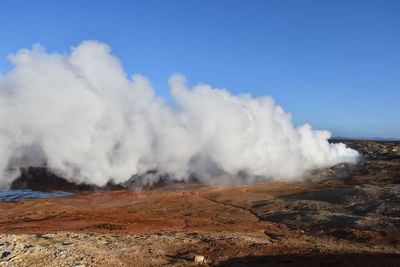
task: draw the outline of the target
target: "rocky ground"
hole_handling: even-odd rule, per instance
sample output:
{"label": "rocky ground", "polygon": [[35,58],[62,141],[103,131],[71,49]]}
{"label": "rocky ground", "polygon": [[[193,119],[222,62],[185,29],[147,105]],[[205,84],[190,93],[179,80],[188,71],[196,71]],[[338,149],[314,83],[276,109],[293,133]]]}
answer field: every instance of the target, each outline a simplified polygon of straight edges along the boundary
{"label": "rocky ground", "polygon": [[[188,190],[145,190],[139,191],[119,190],[87,193],[65,197],[0,203],[0,266],[189,266],[197,264],[205,266],[394,266],[400,266],[400,143],[390,142],[348,141],[348,145],[358,150],[364,155],[363,162],[356,166],[340,164],[328,169],[316,170],[308,175],[303,181],[281,182],[273,181],[259,184],[228,187],[198,187],[194,185],[184,185]],[[197,254],[205,258],[198,257],[198,263],[193,262]]]}

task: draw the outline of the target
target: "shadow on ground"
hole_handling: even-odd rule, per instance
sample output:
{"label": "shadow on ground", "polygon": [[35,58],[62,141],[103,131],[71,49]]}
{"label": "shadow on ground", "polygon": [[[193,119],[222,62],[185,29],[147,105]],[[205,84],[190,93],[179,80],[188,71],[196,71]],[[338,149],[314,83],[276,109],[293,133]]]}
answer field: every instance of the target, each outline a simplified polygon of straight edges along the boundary
{"label": "shadow on ground", "polygon": [[325,254],[303,255],[292,254],[269,256],[252,256],[230,259],[219,264],[218,266],[260,266],[305,266],[309,267],[318,266],[343,266],[356,267],[361,266],[365,267],[374,266],[399,266],[400,262],[400,254],[389,254],[385,253],[373,254],[367,253],[369,254]]}

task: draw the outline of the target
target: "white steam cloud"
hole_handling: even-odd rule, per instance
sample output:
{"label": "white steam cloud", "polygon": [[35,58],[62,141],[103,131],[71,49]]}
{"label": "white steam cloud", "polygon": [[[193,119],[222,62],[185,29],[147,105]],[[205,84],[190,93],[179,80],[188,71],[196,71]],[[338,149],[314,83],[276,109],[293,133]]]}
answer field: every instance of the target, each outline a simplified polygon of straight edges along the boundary
{"label": "white steam cloud", "polygon": [[126,181],[136,175],[143,175],[150,183],[157,175],[144,175],[150,171],[157,170],[157,174],[168,174],[171,178],[184,180],[193,175],[207,183],[226,183],[253,182],[268,178],[281,179],[291,179],[301,177],[306,171],[316,168],[325,167],[341,162],[357,162],[358,153],[342,144],[330,144],[326,141],[330,136],[329,132],[312,130],[308,124],[295,128],[291,122],[291,116],[276,105],[271,97],[254,98],[247,94],[235,96],[223,89],[215,89],[203,83],[188,90],[183,75],[173,75],[169,81],[171,93],[179,107],[172,107],[155,95],[149,81],[139,74],[128,79],[118,59],[110,54],[110,48],[105,44],[95,41],[84,41],[68,54],[47,54],[41,46],[34,46],[31,50],[23,49],[9,57],[15,68],[0,77],[0,184],[6,187],[15,176],[9,168],[13,161],[22,160],[34,164],[46,163],[48,168],[69,180],[103,185],[112,178],[117,183]]}

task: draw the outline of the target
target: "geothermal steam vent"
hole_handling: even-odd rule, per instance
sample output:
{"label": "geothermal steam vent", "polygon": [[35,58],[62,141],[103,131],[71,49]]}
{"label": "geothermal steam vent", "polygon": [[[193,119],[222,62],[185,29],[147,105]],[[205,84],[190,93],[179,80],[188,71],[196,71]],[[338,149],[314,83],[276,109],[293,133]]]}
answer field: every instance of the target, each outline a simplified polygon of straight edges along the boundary
{"label": "geothermal steam vent", "polygon": [[149,81],[141,75],[127,76],[117,58],[110,54],[110,48],[105,44],[94,41],[86,41],[71,50],[71,54],[48,54],[39,46],[34,46],[32,50],[23,49],[9,57],[14,67],[0,79],[0,183],[4,188],[19,174],[10,165],[13,161],[31,165],[45,164],[49,169],[67,179],[75,181],[102,185],[112,178],[117,184],[140,175],[149,183],[166,174],[175,179],[185,180],[193,174],[201,181],[209,183],[227,183],[248,182],[269,178],[280,179],[290,179],[298,177],[308,170],[331,165],[341,162],[356,162],[358,153],[342,144],[330,144],[326,141],[330,136],[329,132],[312,130],[310,124],[294,128],[289,115],[269,97],[252,98],[249,94],[234,96],[224,89],[214,89],[206,84],[200,84],[190,89],[186,88],[184,76],[174,75],[168,80],[172,95],[178,106],[172,107],[155,95]]}

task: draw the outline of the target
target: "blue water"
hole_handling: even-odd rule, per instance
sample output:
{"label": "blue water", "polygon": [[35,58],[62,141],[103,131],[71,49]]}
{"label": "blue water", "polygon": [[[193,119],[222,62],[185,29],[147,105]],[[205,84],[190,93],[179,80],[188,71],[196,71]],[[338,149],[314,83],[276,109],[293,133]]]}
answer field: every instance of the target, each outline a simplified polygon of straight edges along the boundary
{"label": "blue water", "polygon": [[16,201],[20,201],[26,199],[46,198],[55,197],[67,196],[74,195],[73,193],[65,192],[53,192],[53,193],[37,191],[27,189],[25,190],[14,190],[0,191],[0,201],[9,202]]}

